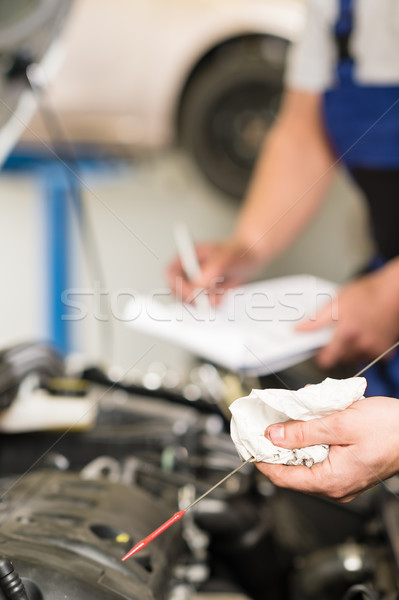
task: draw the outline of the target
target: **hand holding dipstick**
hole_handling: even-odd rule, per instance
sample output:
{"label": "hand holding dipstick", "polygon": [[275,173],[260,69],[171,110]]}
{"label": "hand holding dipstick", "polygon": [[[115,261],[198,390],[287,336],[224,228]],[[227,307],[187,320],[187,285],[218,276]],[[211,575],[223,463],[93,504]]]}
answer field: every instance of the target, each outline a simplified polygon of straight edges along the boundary
{"label": "hand holding dipstick", "polygon": [[[189,510],[215,489],[223,483],[247,464],[255,461],[254,457],[252,456],[237,467],[189,505],[186,509],[178,511],[169,519],[148,536],[136,544],[121,560],[124,561],[145,547],[158,536],[176,522],[180,520],[185,514]],[[399,340],[383,353],[364,367],[364,368],[355,375],[355,377],[359,376],[390,352],[399,346]],[[281,467],[281,465],[273,465],[273,467]],[[289,467],[297,469],[302,467]]]}

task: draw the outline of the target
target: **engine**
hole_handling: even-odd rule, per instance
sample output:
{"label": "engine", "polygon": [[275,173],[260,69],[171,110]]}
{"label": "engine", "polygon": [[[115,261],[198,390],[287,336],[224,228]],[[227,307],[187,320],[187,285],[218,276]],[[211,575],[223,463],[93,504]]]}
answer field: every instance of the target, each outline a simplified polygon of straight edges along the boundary
{"label": "engine", "polygon": [[[21,388],[34,374],[34,386],[31,390],[32,401],[44,394],[47,401],[88,402],[96,407],[94,420],[83,428],[71,427],[61,430],[3,431],[0,440],[0,543],[0,598],[40,600],[82,599],[179,600],[347,600],[351,598],[398,599],[399,516],[398,479],[394,478],[344,506],[317,498],[275,488],[249,464],[203,499],[178,522],[126,562],[120,561],[127,551],[180,509],[184,508],[240,464],[228,432],[228,421],[220,404],[199,381],[198,372],[183,387],[150,389],[142,384],[113,381],[96,368],[79,373],[79,382],[63,373],[63,364],[49,351],[28,344],[1,354],[0,384],[3,392],[3,415],[19,405]],[[208,372],[220,377],[208,364]]]}

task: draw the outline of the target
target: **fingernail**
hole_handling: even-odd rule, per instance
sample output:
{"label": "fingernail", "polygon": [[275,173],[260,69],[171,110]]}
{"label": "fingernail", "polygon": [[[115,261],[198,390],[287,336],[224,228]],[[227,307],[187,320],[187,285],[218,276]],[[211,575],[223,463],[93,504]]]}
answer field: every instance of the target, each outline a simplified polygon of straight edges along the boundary
{"label": "fingernail", "polygon": [[277,444],[283,442],[285,437],[285,432],[284,425],[273,425],[266,429],[266,435],[268,438],[272,443]]}

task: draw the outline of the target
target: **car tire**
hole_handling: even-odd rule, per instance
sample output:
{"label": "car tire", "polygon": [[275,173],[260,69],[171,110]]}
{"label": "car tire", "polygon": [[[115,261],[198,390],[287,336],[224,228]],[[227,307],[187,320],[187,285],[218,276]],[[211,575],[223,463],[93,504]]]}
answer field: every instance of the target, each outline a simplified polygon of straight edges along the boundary
{"label": "car tire", "polygon": [[279,38],[256,39],[256,45],[252,43],[249,51],[240,43],[216,53],[194,75],[187,88],[182,104],[180,119],[180,138],[182,146],[186,149],[207,179],[226,194],[236,198],[241,198],[245,192],[260,146],[276,115],[281,97],[284,65],[287,43]]}

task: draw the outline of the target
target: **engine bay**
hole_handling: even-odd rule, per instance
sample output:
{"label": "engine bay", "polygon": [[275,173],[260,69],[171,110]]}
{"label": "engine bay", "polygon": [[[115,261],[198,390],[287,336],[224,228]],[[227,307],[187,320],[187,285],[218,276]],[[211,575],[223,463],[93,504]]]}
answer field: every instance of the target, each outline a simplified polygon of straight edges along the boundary
{"label": "engine bay", "polygon": [[54,401],[67,395],[71,403],[87,398],[97,409],[91,426],[76,426],[60,430],[3,431],[0,437],[0,535],[3,558],[12,563],[24,591],[10,592],[0,576],[0,598],[28,598],[32,600],[85,599],[181,600],[347,600],[351,598],[398,599],[399,515],[399,479],[395,477],[346,505],[276,488],[249,463],[195,506],[185,517],[124,563],[121,559],[127,551],[177,511],[183,509],[241,463],[229,434],[228,418],[208,389],[199,386],[196,372],[197,395],[187,394],[187,387],[153,389],[132,382],[113,381],[97,367],[79,372],[80,385],[69,375],[65,378],[62,362],[49,350],[35,345],[22,345],[1,353],[0,383],[3,395],[3,414],[18,403],[19,389],[34,375],[34,388]]}

